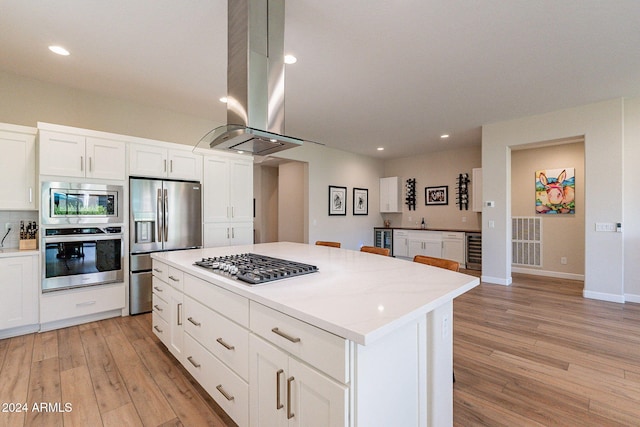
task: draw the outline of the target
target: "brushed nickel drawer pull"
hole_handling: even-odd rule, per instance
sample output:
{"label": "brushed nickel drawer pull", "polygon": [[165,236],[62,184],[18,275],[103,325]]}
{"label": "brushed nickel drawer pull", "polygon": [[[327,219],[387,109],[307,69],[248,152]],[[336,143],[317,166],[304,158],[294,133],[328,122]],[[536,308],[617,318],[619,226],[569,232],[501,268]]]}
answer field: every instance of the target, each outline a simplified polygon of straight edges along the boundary
{"label": "brushed nickel drawer pull", "polygon": [[162,333],[163,333],[163,329],[162,331],[157,325],[155,326],[154,327],[154,328],[157,332]]}
{"label": "brushed nickel drawer pull", "polygon": [[233,346],[228,344],[221,338],[217,338],[216,341],[228,350],[233,350],[236,348]]}
{"label": "brushed nickel drawer pull", "polygon": [[162,273],[162,270],[158,269],[159,268],[154,268],[153,271],[160,273]]}
{"label": "brushed nickel drawer pull", "polygon": [[201,325],[201,323],[196,321],[191,317],[189,317],[188,320],[190,322],[194,325],[200,327]]}
{"label": "brushed nickel drawer pull", "polygon": [[154,307],[157,311],[162,312],[163,310],[162,308],[157,305],[154,305]]}
{"label": "brushed nickel drawer pull", "polygon": [[78,303],[77,302],[76,307],[88,306],[96,304],[96,301],[85,301],[87,302]]}
{"label": "brushed nickel drawer pull", "polygon": [[181,281],[179,279],[174,277],[175,276],[169,276],[169,280],[170,279],[173,281],[177,282]]}
{"label": "brushed nickel drawer pull", "polygon": [[229,395],[227,392],[225,392],[221,384],[215,387],[228,401],[232,401],[234,400],[234,396]]}
{"label": "brushed nickel drawer pull", "polygon": [[163,289],[160,288],[156,286],[154,286],[154,289],[159,292],[163,292]]}
{"label": "brushed nickel drawer pull", "polygon": [[182,307],[183,303],[178,303],[177,306],[177,325],[182,325]]}
{"label": "brushed nickel drawer pull", "polygon": [[294,376],[291,376],[291,377],[287,379],[287,419],[292,419],[295,415],[291,410],[291,385],[294,380]]}
{"label": "brushed nickel drawer pull", "polygon": [[277,328],[272,328],[272,332],[288,340],[293,343],[297,343],[301,341],[301,339],[297,337],[293,337],[279,330],[279,328],[275,327]]}
{"label": "brushed nickel drawer pull", "polygon": [[188,356],[187,359],[194,367],[199,368],[202,366],[198,363],[194,361],[192,356]]}
{"label": "brushed nickel drawer pull", "polygon": [[280,384],[280,376],[283,372],[284,373],[283,369],[279,369],[276,373],[276,409],[278,410],[283,408],[284,406],[281,401]]}

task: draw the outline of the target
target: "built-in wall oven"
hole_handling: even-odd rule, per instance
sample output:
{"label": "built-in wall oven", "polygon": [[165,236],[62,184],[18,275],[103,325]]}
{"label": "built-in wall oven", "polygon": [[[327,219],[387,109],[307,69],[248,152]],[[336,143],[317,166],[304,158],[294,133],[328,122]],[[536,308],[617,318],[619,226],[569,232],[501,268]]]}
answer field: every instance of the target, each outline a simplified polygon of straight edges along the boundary
{"label": "built-in wall oven", "polygon": [[42,292],[48,292],[124,281],[124,229],[122,208],[123,186],[86,183],[43,182],[42,187],[41,230]]}

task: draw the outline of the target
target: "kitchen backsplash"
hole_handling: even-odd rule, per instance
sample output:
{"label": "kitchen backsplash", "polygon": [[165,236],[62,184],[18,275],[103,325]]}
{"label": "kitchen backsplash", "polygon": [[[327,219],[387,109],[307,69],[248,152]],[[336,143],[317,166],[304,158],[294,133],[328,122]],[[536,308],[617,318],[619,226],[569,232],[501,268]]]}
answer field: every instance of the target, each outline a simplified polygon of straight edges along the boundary
{"label": "kitchen backsplash", "polygon": [[7,233],[7,224],[10,224],[11,230],[4,240],[2,248],[17,249],[19,246],[20,221],[34,221],[39,222],[38,213],[37,211],[0,211],[0,241],[4,238]]}

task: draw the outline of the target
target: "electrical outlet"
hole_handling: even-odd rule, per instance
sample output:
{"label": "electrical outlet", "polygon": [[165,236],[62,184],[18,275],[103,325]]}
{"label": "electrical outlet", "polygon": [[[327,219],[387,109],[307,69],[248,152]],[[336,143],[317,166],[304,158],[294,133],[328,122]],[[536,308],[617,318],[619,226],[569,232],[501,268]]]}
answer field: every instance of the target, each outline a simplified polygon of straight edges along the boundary
{"label": "electrical outlet", "polygon": [[560,258],[560,262],[562,265],[566,265],[567,263],[567,257],[562,257]]}

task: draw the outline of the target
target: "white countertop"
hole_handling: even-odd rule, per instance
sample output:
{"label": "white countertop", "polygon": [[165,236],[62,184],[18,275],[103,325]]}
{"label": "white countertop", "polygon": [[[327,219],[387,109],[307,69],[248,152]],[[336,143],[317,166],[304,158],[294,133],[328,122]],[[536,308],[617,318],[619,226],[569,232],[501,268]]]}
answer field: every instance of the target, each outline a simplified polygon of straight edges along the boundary
{"label": "white countertop", "polygon": [[39,255],[39,250],[21,250],[17,248],[0,248],[0,258],[12,257],[21,256],[35,256]]}
{"label": "white countertop", "polygon": [[[417,263],[357,251],[296,243],[279,242],[274,243],[153,253],[152,257],[200,278],[298,319],[360,344],[365,345],[451,300],[478,285],[479,278]],[[192,264],[201,258],[242,253],[251,252],[315,265],[319,268],[319,272],[272,282],[257,286],[249,286],[240,281],[217,274]]]}

